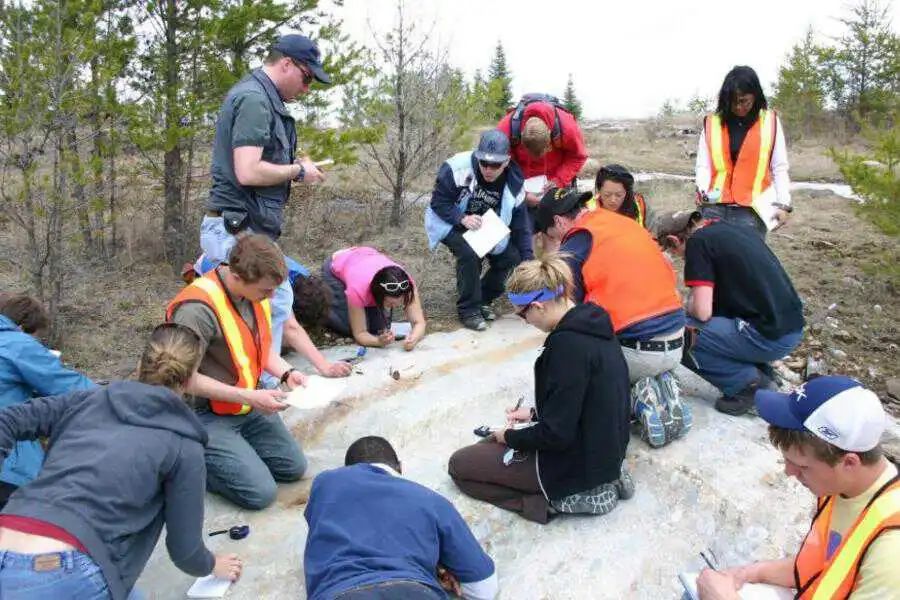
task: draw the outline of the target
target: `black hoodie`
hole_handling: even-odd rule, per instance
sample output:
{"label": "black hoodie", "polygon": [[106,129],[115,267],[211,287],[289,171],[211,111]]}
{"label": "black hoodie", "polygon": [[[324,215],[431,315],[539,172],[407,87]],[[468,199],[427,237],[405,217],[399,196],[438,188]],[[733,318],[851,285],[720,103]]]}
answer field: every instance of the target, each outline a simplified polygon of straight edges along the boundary
{"label": "black hoodie", "polygon": [[506,431],[506,445],[518,450],[536,451],[538,475],[543,490],[548,499],[559,499],[618,479],[629,438],[629,416],[630,411],[628,370],[607,313],[597,305],[590,303],[576,306],[567,312],[546,339],[543,350],[535,364],[536,424],[524,429]]}
{"label": "black hoodie", "polygon": [[5,456],[17,441],[49,437],[49,447],[43,467],[36,480],[14,492],[2,513],[39,519],[60,527],[79,540],[93,560],[100,566],[114,600],[125,599],[147,562],[165,524],[167,528],[166,546],[175,566],[195,577],[211,574],[215,559],[204,545],[203,520],[206,473],[204,455],[207,434],[194,413],[180,397],[169,389],[126,380],[93,390],[37,399],[0,411],[0,457]]}

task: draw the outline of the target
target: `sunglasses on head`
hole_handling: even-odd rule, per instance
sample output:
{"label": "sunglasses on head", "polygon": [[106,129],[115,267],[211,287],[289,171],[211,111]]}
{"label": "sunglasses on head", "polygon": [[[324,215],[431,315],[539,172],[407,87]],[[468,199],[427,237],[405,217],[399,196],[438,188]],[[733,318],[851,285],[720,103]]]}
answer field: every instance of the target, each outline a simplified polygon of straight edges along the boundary
{"label": "sunglasses on head", "polygon": [[522,308],[514,313],[523,320],[527,320],[527,314],[529,310],[534,304],[534,302],[530,302]]}
{"label": "sunglasses on head", "polygon": [[494,162],[479,160],[479,165],[484,168],[494,169],[498,169],[502,167],[504,163],[502,162]]}
{"label": "sunglasses on head", "polygon": [[310,85],[314,79],[314,75],[301,63],[295,59],[291,59],[291,61],[294,65],[297,68],[301,71],[304,85]]}
{"label": "sunglasses on head", "polygon": [[409,280],[403,280],[405,281],[396,282],[378,283],[386,292],[391,293],[395,293],[401,291],[407,291],[410,286]]}

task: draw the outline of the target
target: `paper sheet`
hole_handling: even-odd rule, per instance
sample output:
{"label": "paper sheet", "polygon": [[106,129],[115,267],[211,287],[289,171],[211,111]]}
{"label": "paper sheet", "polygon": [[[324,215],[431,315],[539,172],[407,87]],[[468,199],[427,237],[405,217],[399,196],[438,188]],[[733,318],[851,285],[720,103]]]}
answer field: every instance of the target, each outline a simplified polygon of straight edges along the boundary
{"label": "paper sheet", "polygon": [[487,210],[482,217],[482,224],[480,228],[476,230],[469,230],[463,233],[463,237],[476,253],[479,257],[483,257],[495,247],[499,243],[510,234],[510,230],[493,210]]}
{"label": "paper sheet", "polygon": [[410,335],[412,327],[411,323],[407,322],[391,322],[391,330],[395,336],[403,336],[407,337]]}
{"label": "paper sheet", "polygon": [[777,200],[774,186],[771,186],[753,200],[753,207],[765,224],[768,230],[771,231],[777,226],[778,222],[775,216],[777,212],[778,208],[773,205]]}
{"label": "paper sheet", "polygon": [[291,391],[283,401],[298,409],[310,409],[326,406],[343,392],[346,385],[346,379],[340,378],[327,378],[316,375],[309,375],[307,379],[307,386],[299,387]]}
{"label": "paper sheet", "polygon": [[[795,597],[792,589],[785,588],[766,584],[746,584],[739,590],[739,595],[742,600],[791,600]],[[689,572],[685,573],[679,573],[678,577],[691,599],[699,600],[699,596],[697,591],[696,580],[699,575],[697,572]]]}
{"label": "paper sheet", "polygon": [[187,598],[223,598],[230,587],[232,582],[226,579],[222,579],[218,578],[214,575],[210,575],[203,577],[197,579],[187,592]]}
{"label": "paper sheet", "polygon": [[548,178],[544,175],[540,175],[524,179],[524,188],[526,192],[541,194]]}

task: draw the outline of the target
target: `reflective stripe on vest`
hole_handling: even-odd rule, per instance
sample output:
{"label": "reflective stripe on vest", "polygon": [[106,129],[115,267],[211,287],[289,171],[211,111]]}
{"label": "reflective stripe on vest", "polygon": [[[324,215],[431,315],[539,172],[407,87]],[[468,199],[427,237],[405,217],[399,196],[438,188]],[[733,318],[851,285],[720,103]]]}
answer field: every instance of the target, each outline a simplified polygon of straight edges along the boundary
{"label": "reflective stripe on vest", "polygon": [[[167,319],[171,320],[176,308],[186,301],[198,301],[208,306],[215,314],[228,348],[237,380],[234,386],[251,390],[256,388],[271,345],[271,308],[268,299],[252,303],[259,341],[258,345],[251,329],[233,306],[221,284],[216,270],[196,279],[191,285],[184,288],[171,302],[167,310]],[[246,415],[252,408],[248,405],[218,400],[210,398],[210,410],[216,414],[229,415]]]}
{"label": "reflective stripe on vest", "polygon": [[636,222],[643,227],[645,226],[646,205],[643,196],[640,194],[635,194],[634,198],[636,207]]}
{"label": "reflective stripe on vest", "polygon": [[731,158],[729,133],[718,114],[708,115],[704,124],[706,142],[710,159],[711,178],[707,192],[718,191],[719,195],[714,201],[719,203],[753,206],[755,201],[771,184],[770,162],[776,133],[777,121],[775,111],[761,110],[756,121],[746,134],[736,162]]}
{"label": "reflective stripe on vest", "polygon": [[588,231],[592,238],[591,252],[581,268],[585,291],[584,303],[593,302],[606,310],[617,333],[635,323],[681,309],[682,303],[676,288],[677,282],[675,272],[649,233],[634,220],[605,209],[585,213],[565,236],[564,241],[579,231]]}
{"label": "reflective stripe on vest", "polygon": [[795,575],[798,592],[797,598],[804,600],[828,600],[848,597],[856,585],[861,561],[872,542],[883,532],[889,529],[900,528],[900,477],[896,477],[879,491],[863,512],[859,515],[830,559],[826,558],[828,539],[834,503],[833,497],[826,498],[817,515],[795,561]]}

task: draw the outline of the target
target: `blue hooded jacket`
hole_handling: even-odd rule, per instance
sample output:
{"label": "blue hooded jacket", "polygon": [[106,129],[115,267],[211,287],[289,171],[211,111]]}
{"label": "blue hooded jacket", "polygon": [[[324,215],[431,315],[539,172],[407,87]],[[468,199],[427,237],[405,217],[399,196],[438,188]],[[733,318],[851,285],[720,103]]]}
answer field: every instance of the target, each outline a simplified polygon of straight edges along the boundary
{"label": "blue hooded jacket", "polygon": [[[71,391],[93,388],[94,384],[86,377],[63,366],[60,360],[36,339],[23,331],[9,318],[0,313],[0,409],[26,402],[34,396],[46,396],[62,394]],[[3,463],[0,480],[16,486],[22,486],[35,478],[41,469],[44,453],[38,441],[18,442]]]}

